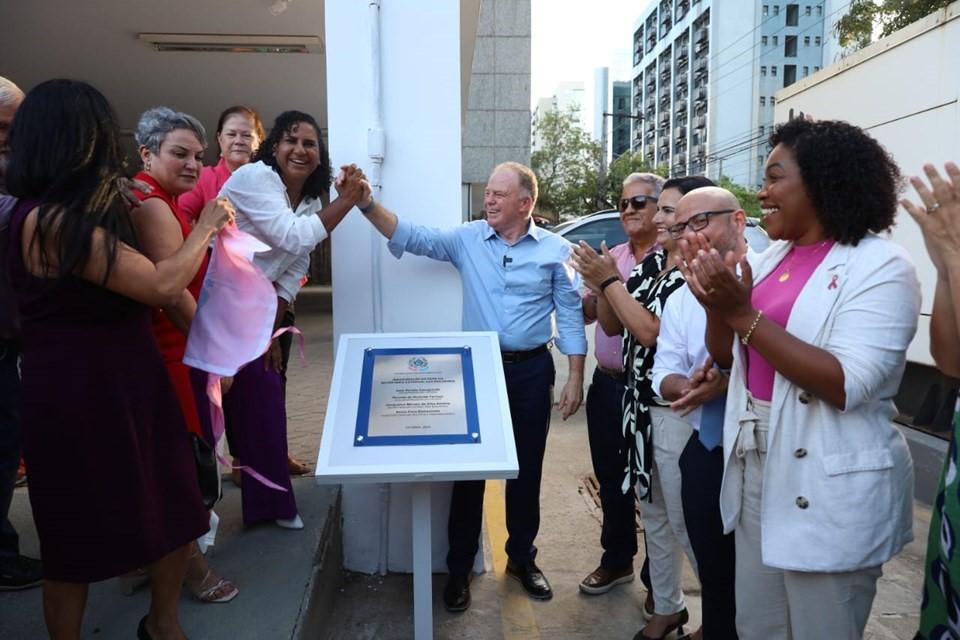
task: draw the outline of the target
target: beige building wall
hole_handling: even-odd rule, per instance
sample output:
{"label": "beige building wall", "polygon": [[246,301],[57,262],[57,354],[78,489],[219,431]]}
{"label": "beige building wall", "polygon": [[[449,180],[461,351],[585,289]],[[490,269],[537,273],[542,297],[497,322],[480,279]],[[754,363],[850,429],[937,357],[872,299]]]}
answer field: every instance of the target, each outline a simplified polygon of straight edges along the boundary
{"label": "beige building wall", "polygon": [[472,67],[472,73],[462,139],[462,167],[464,220],[481,217],[483,208],[483,191],[490,172],[500,162],[515,161],[530,165],[530,153],[531,0],[484,0],[482,4]]}

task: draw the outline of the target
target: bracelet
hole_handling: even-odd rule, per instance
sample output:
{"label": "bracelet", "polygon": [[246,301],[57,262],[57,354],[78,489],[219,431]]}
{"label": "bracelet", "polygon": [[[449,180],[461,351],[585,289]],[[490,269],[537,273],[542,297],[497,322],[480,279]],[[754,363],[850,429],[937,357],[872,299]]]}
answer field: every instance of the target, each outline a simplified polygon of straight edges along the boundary
{"label": "bracelet", "polygon": [[763,311],[759,310],[751,325],[745,335],[740,338],[741,342],[744,346],[748,345],[750,339],[752,335],[759,323],[761,318],[763,315]]}
{"label": "bracelet", "polygon": [[372,195],[371,195],[369,203],[364,207],[357,205],[357,207],[364,215],[369,214],[373,210],[376,205],[376,202]]}
{"label": "bracelet", "polygon": [[621,281],[619,276],[612,276],[600,283],[599,288],[600,292],[604,292],[607,287],[615,282]]}

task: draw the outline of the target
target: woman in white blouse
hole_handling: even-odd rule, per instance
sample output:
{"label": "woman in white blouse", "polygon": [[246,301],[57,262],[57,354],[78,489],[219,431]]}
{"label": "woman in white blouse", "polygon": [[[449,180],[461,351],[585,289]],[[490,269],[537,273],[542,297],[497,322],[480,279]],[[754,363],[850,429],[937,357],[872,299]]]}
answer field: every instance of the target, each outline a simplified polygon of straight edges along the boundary
{"label": "woman in white blouse", "polygon": [[737,632],[741,640],[852,640],[862,638],[883,564],[912,539],[913,469],[905,439],[892,421],[897,412],[893,400],[905,368],[906,350],[916,331],[920,305],[919,282],[906,251],[881,235],[895,222],[900,172],[888,153],[864,131],[845,122],[795,120],[779,125],[771,136],[763,186],[758,194],[773,244],[763,254],[739,265],[743,276],[737,277],[732,261],[706,246],[703,238],[687,233],[688,284],[708,312],[707,344],[718,365],[731,368],[723,437],[725,465],[720,501],[725,530],[735,531]]}
{"label": "woman in white blouse", "polygon": [[[256,255],[255,263],[275,285],[278,301],[275,329],[281,328],[288,307],[294,300],[309,269],[310,253],[364,196],[366,185],[362,172],[354,166],[343,167],[337,186],[339,197],[322,208],[321,195],[330,190],[331,165],[315,119],[304,112],[288,111],[279,115],[252,162],[237,169],[222,187],[220,195],[229,199],[236,207],[238,227],[270,246],[271,250]],[[232,434],[231,449],[246,468],[250,468],[287,490],[277,490],[251,478],[241,484],[244,524],[273,520],[281,527],[297,529],[302,528],[289,478],[282,359],[279,341],[275,337],[266,354],[240,371],[235,378],[231,393],[224,398],[226,419]]]}

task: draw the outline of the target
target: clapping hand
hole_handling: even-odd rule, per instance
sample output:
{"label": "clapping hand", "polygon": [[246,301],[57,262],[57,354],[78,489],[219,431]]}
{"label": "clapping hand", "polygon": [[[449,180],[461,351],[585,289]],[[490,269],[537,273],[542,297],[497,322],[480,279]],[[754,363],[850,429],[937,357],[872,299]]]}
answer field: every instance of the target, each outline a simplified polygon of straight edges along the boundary
{"label": "clapping hand", "polygon": [[679,398],[670,404],[671,409],[678,412],[682,416],[686,416],[697,408],[718,396],[726,390],[729,379],[715,366],[712,358],[708,357],[703,366],[694,371],[688,381],[688,385]]}
{"label": "clapping hand", "polygon": [[601,254],[597,254],[585,241],[580,241],[579,245],[574,246],[571,258],[571,263],[574,269],[580,273],[588,287],[597,294],[601,293],[599,285],[610,278],[619,278],[620,274],[615,261],[604,241],[601,245]]}
{"label": "clapping hand", "polygon": [[678,242],[683,258],[679,265],[690,290],[706,309],[723,317],[751,313],[751,297],[753,285],[752,269],[744,256],[739,262],[740,274],[738,278],[737,271],[738,262],[732,250],[723,256],[713,247],[702,233],[689,232]]}
{"label": "clapping hand", "polygon": [[910,181],[920,198],[922,207],[907,199],[901,199],[901,204],[919,225],[929,254],[939,273],[951,268],[960,267],[960,168],[952,161],[945,165],[947,179],[942,178],[932,163],[924,165],[924,170],[930,182],[929,188],[919,177],[911,177]]}

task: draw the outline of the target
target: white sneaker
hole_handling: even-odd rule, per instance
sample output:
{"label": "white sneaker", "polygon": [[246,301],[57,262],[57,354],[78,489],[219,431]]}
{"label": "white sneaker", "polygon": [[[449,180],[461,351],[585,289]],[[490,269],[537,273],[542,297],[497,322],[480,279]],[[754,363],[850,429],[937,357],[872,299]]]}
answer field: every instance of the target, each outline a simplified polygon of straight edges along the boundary
{"label": "white sneaker", "polygon": [[304,524],[298,513],[291,519],[278,519],[275,521],[277,525],[283,528],[295,530],[304,529]]}

